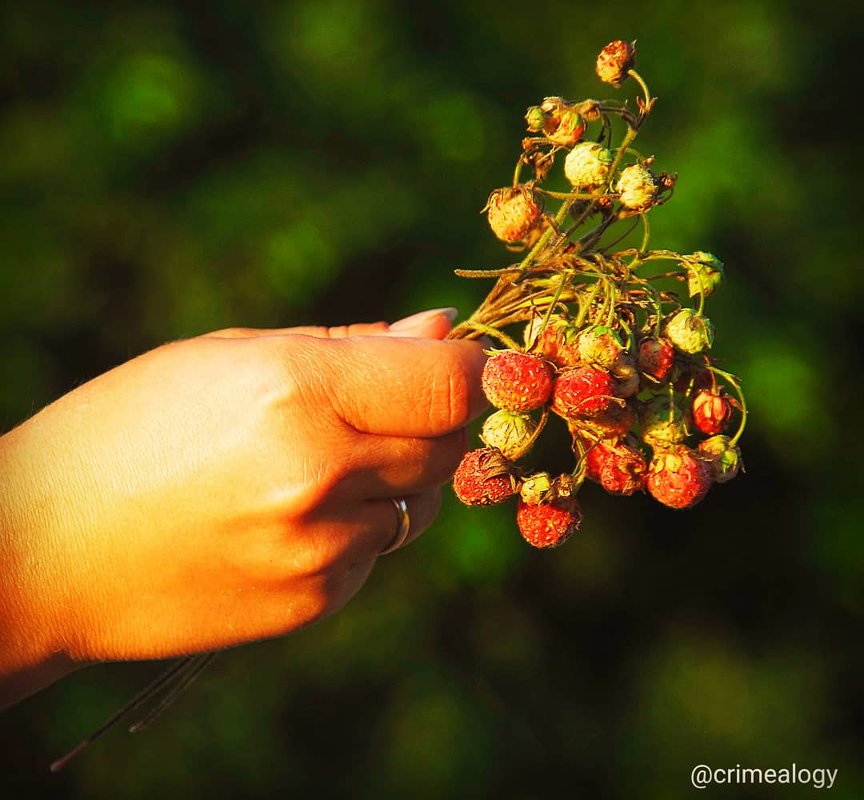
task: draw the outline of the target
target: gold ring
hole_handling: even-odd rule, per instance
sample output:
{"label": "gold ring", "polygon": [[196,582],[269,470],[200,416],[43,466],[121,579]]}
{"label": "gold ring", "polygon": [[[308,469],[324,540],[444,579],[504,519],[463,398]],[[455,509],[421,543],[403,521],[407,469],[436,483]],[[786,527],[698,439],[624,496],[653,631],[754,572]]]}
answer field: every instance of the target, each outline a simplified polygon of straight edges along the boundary
{"label": "gold ring", "polygon": [[388,554],[400,548],[405,542],[408,536],[410,528],[410,519],[406,501],[401,498],[390,498],[398,514],[398,527],[394,537],[390,544],[380,552],[380,555]]}

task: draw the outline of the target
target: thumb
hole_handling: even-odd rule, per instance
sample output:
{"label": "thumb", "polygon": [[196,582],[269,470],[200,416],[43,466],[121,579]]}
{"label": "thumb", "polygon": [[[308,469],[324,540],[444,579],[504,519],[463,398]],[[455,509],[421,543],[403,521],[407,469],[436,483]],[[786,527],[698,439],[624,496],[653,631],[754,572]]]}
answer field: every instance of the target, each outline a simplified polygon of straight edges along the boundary
{"label": "thumb", "polygon": [[392,323],[387,331],[388,335],[402,337],[426,338],[441,339],[445,338],[452,328],[452,324],[458,315],[458,309],[451,307],[422,311]]}

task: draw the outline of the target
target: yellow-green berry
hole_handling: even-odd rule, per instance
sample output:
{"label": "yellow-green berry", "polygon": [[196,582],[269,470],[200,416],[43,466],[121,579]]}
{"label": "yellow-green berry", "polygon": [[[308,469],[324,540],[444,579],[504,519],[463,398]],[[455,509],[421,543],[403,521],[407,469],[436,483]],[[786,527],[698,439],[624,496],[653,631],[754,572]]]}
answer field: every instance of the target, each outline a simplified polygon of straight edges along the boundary
{"label": "yellow-green berry", "polygon": [[656,198],[658,187],[654,176],[648,168],[641,164],[634,164],[622,169],[614,190],[618,193],[621,204],[627,209],[636,212],[640,212],[649,208]]}
{"label": "yellow-green berry", "polygon": [[507,411],[502,409],[493,413],[485,419],[480,434],[481,440],[489,447],[497,448],[508,460],[516,461],[530,449],[532,439],[537,427],[537,422],[530,416],[524,413]]}
{"label": "yellow-green berry", "polygon": [[695,354],[711,348],[714,337],[714,329],[710,320],[692,309],[684,308],[675,313],[668,321],[665,330],[666,338],[680,351],[689,354]]}
{"label": "yellow-green berry", "polygon": [[714,290],[722,281],[724,272],[724,265],[718,258],[709,252],[698,251],[683,257],[682,263],[687,270],[688,288],[690,298],[700,294],[706,297],[712,294]]}
{"label": "yellow-green berry", "polygon": [[564,163],[564,170],[566,178],[576,189],[595,189],[604,186],[608,180],[610,167],[613,160],[612,152],[595,142],[581,142],[576,144],[567,156]]}

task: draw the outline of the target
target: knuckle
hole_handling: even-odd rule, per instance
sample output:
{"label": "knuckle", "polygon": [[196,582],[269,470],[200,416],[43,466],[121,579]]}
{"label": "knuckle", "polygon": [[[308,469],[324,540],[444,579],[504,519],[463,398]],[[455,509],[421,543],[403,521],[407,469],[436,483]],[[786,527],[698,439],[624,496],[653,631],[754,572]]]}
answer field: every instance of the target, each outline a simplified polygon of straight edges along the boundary
{"label": "knuckle", "polygon": [[228,327],[211,332],[209,336],[216,338],[243,338],[248,336],[250,332],[250,329],[241,327]]}

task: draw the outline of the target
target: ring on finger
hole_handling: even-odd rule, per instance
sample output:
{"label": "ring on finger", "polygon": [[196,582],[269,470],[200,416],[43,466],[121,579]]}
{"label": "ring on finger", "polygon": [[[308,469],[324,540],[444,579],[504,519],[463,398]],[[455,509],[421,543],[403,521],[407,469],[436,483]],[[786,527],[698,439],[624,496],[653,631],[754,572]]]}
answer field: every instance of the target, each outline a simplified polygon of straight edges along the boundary
{"label": "ring on finger", "polygon": [[407,540],[410,528],[410,517],[408,511],[407,504],[404,498],[390,498],[397,513],[398,520],[396,533],[390,543],[381,551],[379,555],[386,555],[400,548]]}

